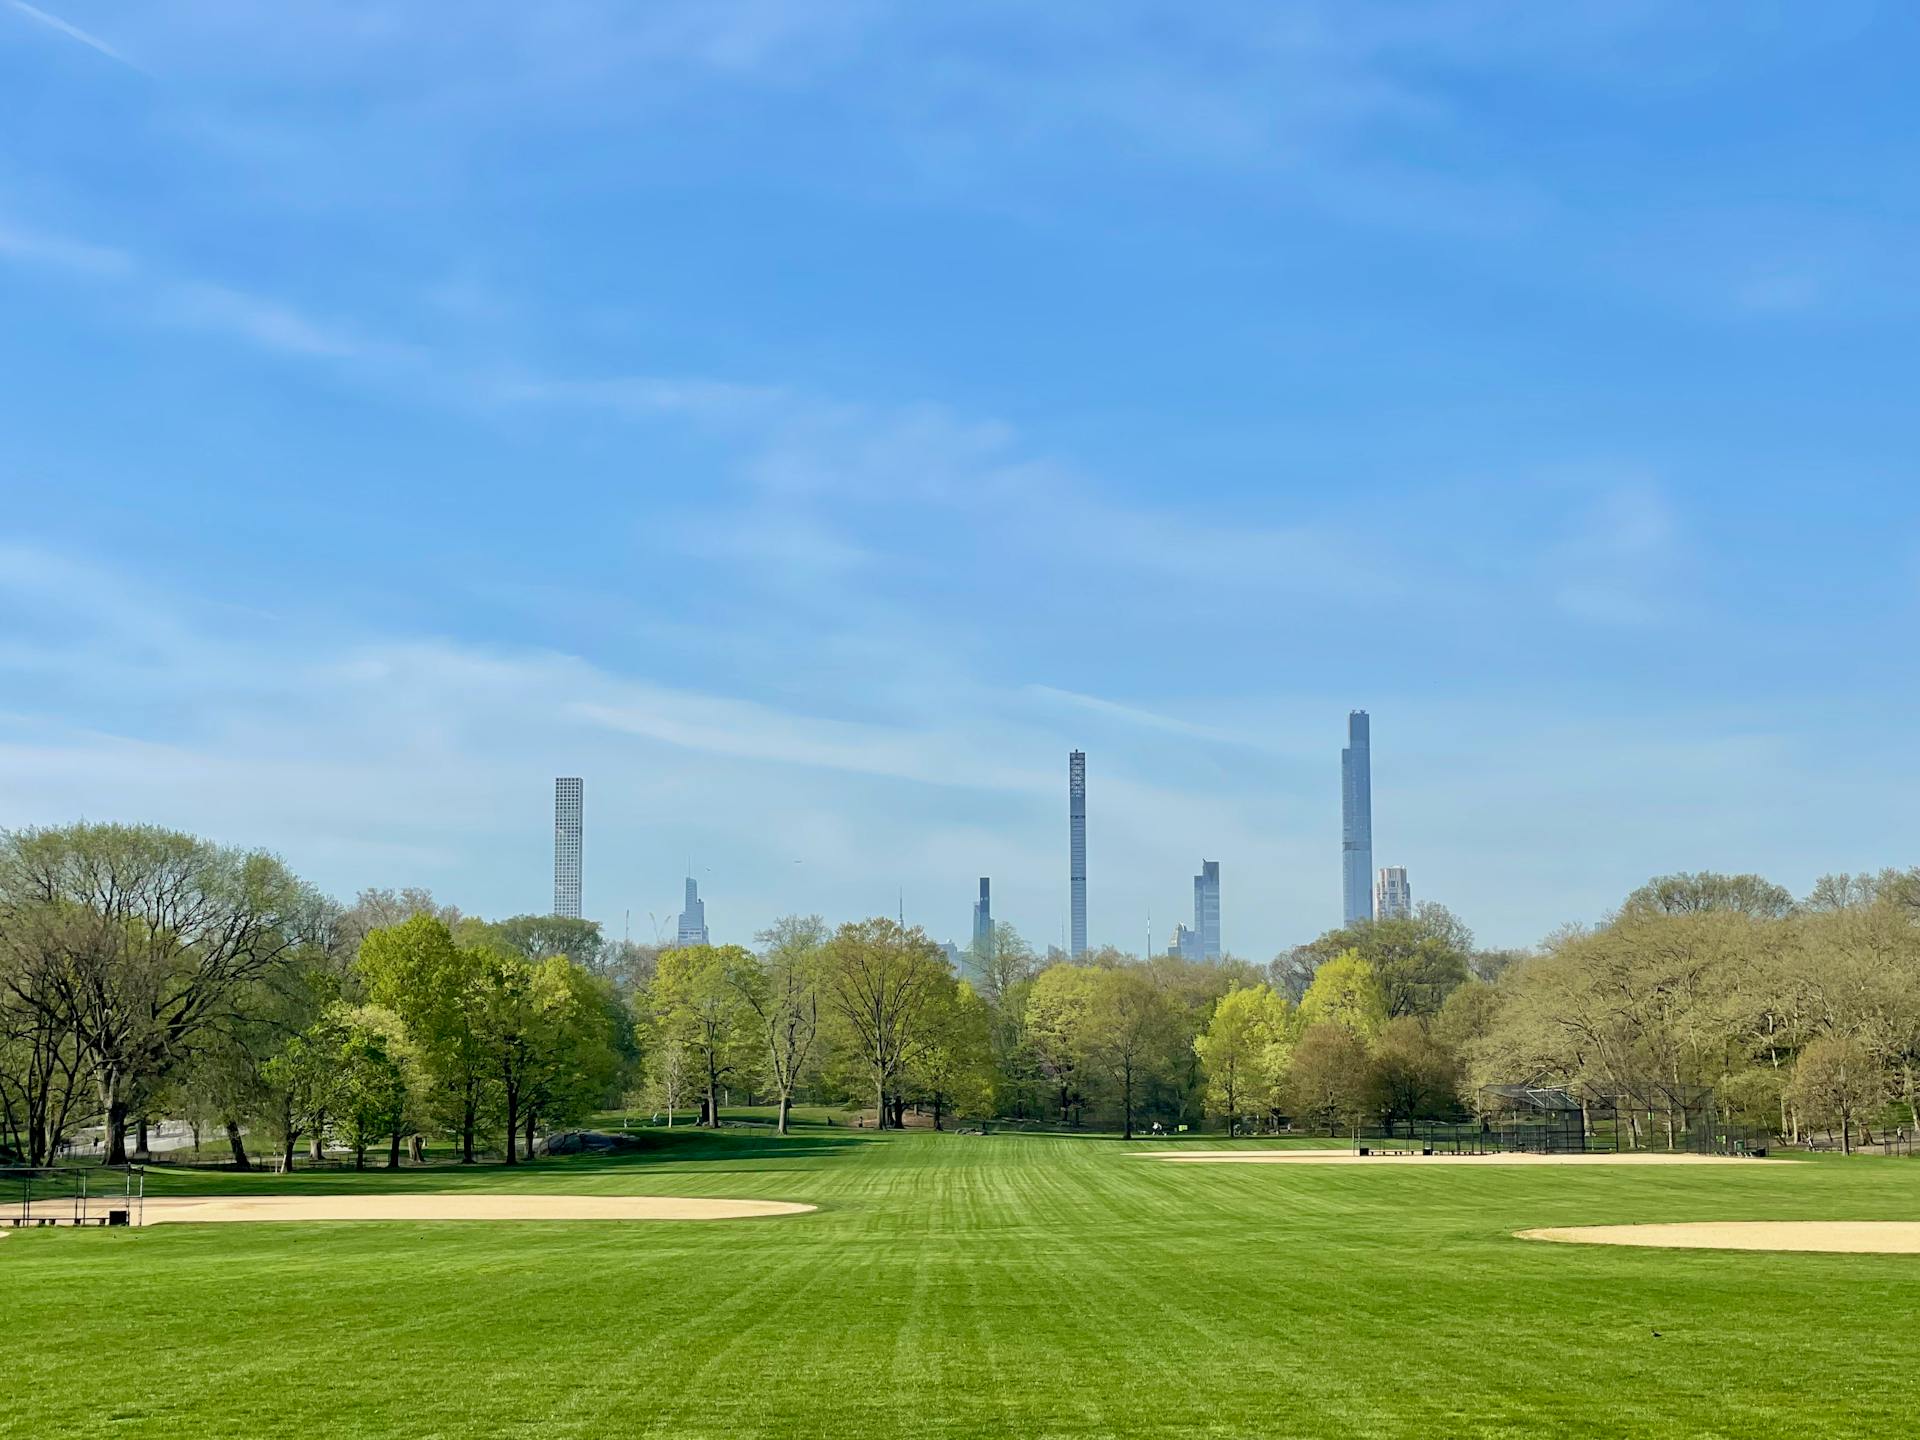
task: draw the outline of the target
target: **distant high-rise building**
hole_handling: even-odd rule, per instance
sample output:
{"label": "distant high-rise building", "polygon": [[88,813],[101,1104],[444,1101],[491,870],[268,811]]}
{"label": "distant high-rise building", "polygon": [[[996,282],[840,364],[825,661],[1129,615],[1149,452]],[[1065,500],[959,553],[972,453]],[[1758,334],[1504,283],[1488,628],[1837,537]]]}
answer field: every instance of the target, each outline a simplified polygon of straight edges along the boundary
{"label": "distant high-rise building", "polygon": [[1342,751],[1343,861],[1343,923],[1351,924],[1371,918],[1373,873],[1371,823],[1370,724],[1367,711],[1351,711],[1349,718],[1349,745]]}
{"label": "distant high-rise building", "polygon": [[1204,959],[1204,946],[1200,932],[1181,923],[1176,925],[1173,938],[1166,951],[1167,956],[1197,961]]}
{"label": "distant high-rise building", "polygon": [[949,940],[942,947],[945,958],[950,969],[955,975],[961,975],[965,973],[966,963],[966,952]]}
{"label": "distant high-rise building", "polygon": [[697,883],[691,876],[685,879],[684,910],[679,914],[676,942],[679,946],[704,946],[710,944],[703,900],[699,897]]}
{"label": "distant high-rise building", "polygon": [[1193,930],[1200,948],[1200,958],[1217,961],[1222,955],[1220,916],[1220,862],[1203,860],[1201,872],[1194,877],[1194,921]]}
{"label": "distant high-rise building", "polygon": [[975,966],[984,968],[992,957],[994,939],[990,897],[990,878],[981,876],[979,883],[979,896],[973,908],[973,935],[972,956]]}
{"label": "distant high-rise building", "polygon": [[1085,754],[1075,749],[1069,758],[1070,868],[1070,915],[1069,956],[1077,958],[1087,950],[1086,791]]}
{"label": "distant high-rise building", "polygon": [[583,782],[580,777],[560,777],[555,782],[554,841],[554,884],[553,915],[575,918],[581,917],[582,891],[581,883],[582,865]]}
{"label": "distant high-rise building", "polygon": [[1410,917],[1412,906],[1406,868],[1396,867],[1381,867],[1377,873],[1374,897],[1374,919],[1381,920]]}

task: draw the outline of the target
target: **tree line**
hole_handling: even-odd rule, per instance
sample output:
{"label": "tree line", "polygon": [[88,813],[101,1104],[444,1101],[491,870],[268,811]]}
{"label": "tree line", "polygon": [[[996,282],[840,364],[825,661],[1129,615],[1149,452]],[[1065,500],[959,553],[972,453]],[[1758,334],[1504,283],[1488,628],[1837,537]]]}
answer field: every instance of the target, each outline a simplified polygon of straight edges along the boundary
{"label": "tree line", "polygon": [[420,890],[367,891],[343,907],[298,880],[276,859],[145,826],[79,825],[0,836],[0,1153],[42,1165],[85,1128],[102,1126],[108,1162],[142,1153],[149,1118],[187,1118],[223,1136],[237,1165],[339,1152],[396,1166],[434,1139],[462,1160],[532,1156],[538,1137],[626,1102],[714,1127],[727,1103],[765,1103],[783,1133],[798,1101],[834,1106],[872,1127],[988,1121],[1058,1127],[1224,1126],[1264,1132],[1471,1114],[1488,1084],[1712,1086],[1724,1112],[1792,1137],[1832,1130],[1843,1146],[1877,1126],[1920,1122],[1920,871],[1822,879],[1803,901],[1754,876],[1680,875],[1649,881],[1599,927],[1565,929],[1530,951],[1478,950],[1470,930],[1443,907],[1337,929],[1262,964],[1099,952],[1041,957],[1006,924],[957,973],[923,932],[882,918],[829,926],[818,916],[785,917],[745,946],[648,947],[606,940],[593,922],[550,916],[466,917]]}

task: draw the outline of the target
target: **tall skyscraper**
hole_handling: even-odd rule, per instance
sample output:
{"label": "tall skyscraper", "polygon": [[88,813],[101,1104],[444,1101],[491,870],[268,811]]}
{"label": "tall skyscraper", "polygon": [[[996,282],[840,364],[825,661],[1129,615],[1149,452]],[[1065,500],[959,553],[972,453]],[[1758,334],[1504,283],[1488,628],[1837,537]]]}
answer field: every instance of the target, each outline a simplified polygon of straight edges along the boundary
{"label": "tall skyscraper", "polygon": [[1371,918],[1373,876],[1371,830],[1370,729],[1368,712],[1355,710],[1349,715],[1349,744],[1342,752],[1343,858],[1343,923],[1350,924]]}
{"label": "tall skyscraper", "polygon": [[1406,868],[1396,867],[1381,867],[1377,873],[1374,897],[1374,916],[1375,920],[1402,919],[1411,916],[1412,906]]}
{"label": "tall skyscraper", "polygon": [[972,959],[976,967],[983,968],[992,957],[994,937],[990,898],[990,879],[982,876],[979,881],[979,896],[973,908],[973,932]]}
{"label": "tall skyscraper", "polygon": [[1222,954],[1220,916],[1220,862],[1203,860],[1201,872],[1194,877],[1194,919],[1193,932],[1197,937],[1201,959],[1218,960]]}
{"label": "tall skyscraper", "polygon": [[1084,753],[1075,749],[1069,756],[1070,870],[1070,921],[1069,956],[1077,958],[1087,950],[1086,871],[1086,782]]}
{"label": "tall skyscraper", "polygon": [[583,816],[583,780],[578,777],[559,777],[555,782],[554,841],[554,884],[553,915],[574,918],[581,917],[582,832]]}
{"label": "tall skyscraper", "polygon": [[685,879],[684,910],[679,914],[676,942],[680,947],[710,944],[703,900],[699,897],[697,883],[691,876]]}

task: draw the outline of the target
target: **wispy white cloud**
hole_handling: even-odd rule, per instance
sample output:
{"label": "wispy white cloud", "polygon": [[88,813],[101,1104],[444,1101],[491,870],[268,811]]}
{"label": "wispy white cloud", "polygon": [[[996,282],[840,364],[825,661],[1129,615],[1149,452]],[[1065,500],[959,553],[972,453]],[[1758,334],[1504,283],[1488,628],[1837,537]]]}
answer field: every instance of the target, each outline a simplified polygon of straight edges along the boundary
{"label": "wispy white cloud", "polygon": [[164,324],[216,331],[234,336],[257,348],[314,360],[347,361],[414,358],[416,352],[400,344],[363,335],[344,327],[323,322],[280,300],[201,281],[164,284],[155,296],[155,314]]}
{"label": "wispy white cloud", "polygon": [[1606,625],[1645,626],[1672,620],[1679,597],[1674,589],[1682,541],[1678,516],[1665,492],[1649,480],[1632,479],[1611,484],[1583,504],[1571,522],[1568,535],[1545,556],[1556,605],[1577,618]]}
{"label": "wispy white cloud", "polygon": [[10,7],[16,12],[93,50],[129,68],[142,69],[139,65],[107,42],[59,17],[28,3],[24,0],[6,0]]}
{"label": "wispy white cloud", "polygon": [[134,257],[122,249],[21,227],[0,219],[0,256],[14,262],[51,267],[88,277],[104,279],[121,279],[131,274],[137,266]]}

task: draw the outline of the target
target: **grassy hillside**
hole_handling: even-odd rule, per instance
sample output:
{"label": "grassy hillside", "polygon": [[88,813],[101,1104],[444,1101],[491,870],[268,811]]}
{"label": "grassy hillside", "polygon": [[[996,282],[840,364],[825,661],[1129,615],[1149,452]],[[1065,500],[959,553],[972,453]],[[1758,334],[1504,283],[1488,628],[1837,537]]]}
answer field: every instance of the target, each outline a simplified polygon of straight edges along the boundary
{"label": "grassy hillside", "polygon": [[0,1241],[0,1291],[6,1311],[0,1435],[305,1436],[973,1436],[1885,1435],[1905,1431],[1920,1408],[1910,1344],[1920,1325],[1920,1258],[1645,1251],[1520,1243],[1508,1232],[1535,1225],[1726,1218],[1920,1218],[1920,1163],[1834,1160],[1673,1169],[1163,1166],[1135,1156],[1153,1142],[1035,1136],[888,1135],[811,1126],[786,1141],[751,1132],[677,1133],[636,1157],[545,1161],[532,1168],[264,1177],[176,1174],[156,1177],[152,1192],[479,1187],[787,1198],[823,1206],[814,1216],[738,1222],[157,1227],[140,1233],[19,1233]]}

